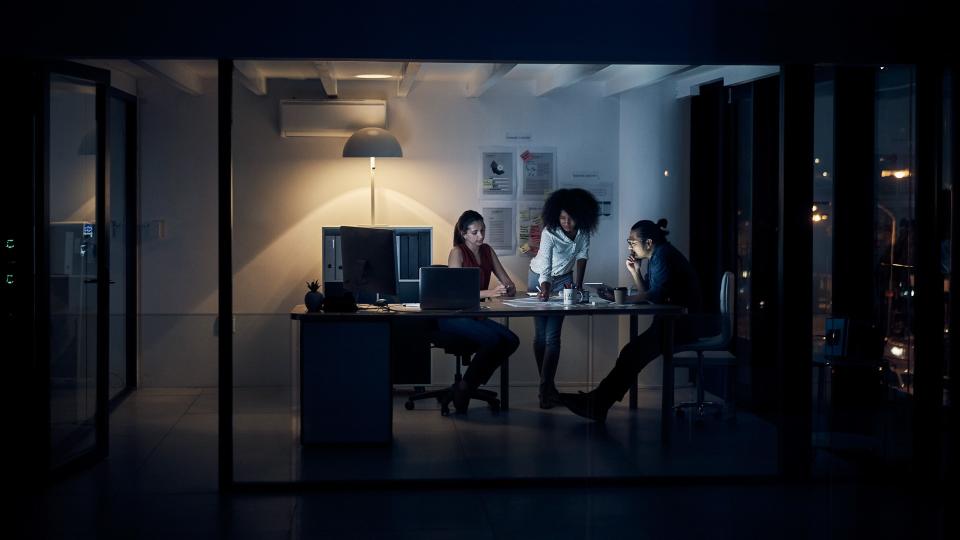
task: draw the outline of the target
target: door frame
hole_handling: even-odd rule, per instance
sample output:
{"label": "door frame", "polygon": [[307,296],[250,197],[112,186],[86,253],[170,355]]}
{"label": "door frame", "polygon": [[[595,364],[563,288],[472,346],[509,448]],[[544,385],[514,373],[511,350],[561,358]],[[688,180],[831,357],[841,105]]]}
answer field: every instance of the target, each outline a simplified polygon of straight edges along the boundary
{"label": "door frame", "polygon": [[140,250],[139,230],[140,218],[139,193],[138,97],[116,88],[110,87],[109,98],[115,98],[121,101],[126,110],[125,170],[124,197],[125,222],[124,226],[125,242],[124,272],[125,276],[125,310],[124,333],[126,342],[125,351],[125,375],[124,388],[114,397],[109,400],[109,413],[114,410],[139,386],[139,304],[140,276],[139,272]]}
{"label": "door frame", "polygon": [[[109,218],[108,148],[107,139],[110,78],[110,71],[65,61],[38,62],[34,70],[37,122],[34,132],[34,201],[35,231],[34,248],[37,280],[33,283],[38,326],[35,345],[38,378],[36,384],[44,403],[42,408],[44,431],[42,455],[51,479],[55,480],[76,471],[93,465],[107,456],[109,436],[108,429],[109,309],[109,243],[107,223]],[[49,195],[50,172],[48,165],[50,121],[50,77],[55,74],[84,80],[94,83],[96,90],[97,153],[95,198],[98,202],[95,213],[97,250],[97,332],[95,441],[93,449],[54,467],[50,465],[52,456],[50,429],[50,334],[48,324],[50,317],[50,302],[49,279],[50,272],[49,241]]]}

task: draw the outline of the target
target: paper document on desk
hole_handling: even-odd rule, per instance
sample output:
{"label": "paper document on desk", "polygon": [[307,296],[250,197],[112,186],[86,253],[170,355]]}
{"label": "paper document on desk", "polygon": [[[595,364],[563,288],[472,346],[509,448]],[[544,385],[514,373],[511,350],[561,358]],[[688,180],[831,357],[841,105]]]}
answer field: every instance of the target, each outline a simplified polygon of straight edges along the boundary
{"label": "paper document on desk", "polygon": [[547,302],[540,301],[538,298],[515,298],[508,300],[504,300],[502,303],[507,306],[520,308],[543,307],[554,307],[557,305],[562,305],[562,300],[558,297],[556,298],[552,298]]}
{"label": "paper document on desk", "polygon": [[[511,303],[518,303],[527,305],[532,304],[536,304],[545,303],[540,300],[538,296],[533,296],[529,297],[518,297],[506,299],[502,302],[506,304]],[[550,298],[550,302],[560,302],[561,300],[559,296],[555,296]]]}

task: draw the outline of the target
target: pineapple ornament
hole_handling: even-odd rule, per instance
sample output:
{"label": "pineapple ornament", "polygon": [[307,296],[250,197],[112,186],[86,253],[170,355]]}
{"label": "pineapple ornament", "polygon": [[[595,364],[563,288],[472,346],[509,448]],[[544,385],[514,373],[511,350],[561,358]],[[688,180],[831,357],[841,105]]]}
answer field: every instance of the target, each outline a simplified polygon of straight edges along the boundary
{"label": "pineapple ornament", "polygon": [[307,283],[309,290],[304,297],[304,301],[308,312],[319,312],[323,304],[324,297],[323,293],[319,292],[320,284],[318,280],[315,280]]}

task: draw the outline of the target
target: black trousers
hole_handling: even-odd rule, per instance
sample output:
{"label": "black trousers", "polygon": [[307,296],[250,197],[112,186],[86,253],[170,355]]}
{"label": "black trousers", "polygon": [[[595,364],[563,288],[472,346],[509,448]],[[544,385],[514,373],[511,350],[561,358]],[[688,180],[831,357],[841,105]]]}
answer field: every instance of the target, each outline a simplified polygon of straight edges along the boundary
{"label": "black trousers", "polygon": [[[654,321],[647,330],[631,339],[621,350],[614,368],[601,382],[595,391],[597,405],[608,408],[616,402],[621,400],[634,384],[640,371],[656,358],[662,354],[662,339],[663,323],[659,317],[655,317]],[[696,340],[697,334],[690,320],[685,318],[681,318],[676,321],[674,337],[674,344],[681,344]]]}

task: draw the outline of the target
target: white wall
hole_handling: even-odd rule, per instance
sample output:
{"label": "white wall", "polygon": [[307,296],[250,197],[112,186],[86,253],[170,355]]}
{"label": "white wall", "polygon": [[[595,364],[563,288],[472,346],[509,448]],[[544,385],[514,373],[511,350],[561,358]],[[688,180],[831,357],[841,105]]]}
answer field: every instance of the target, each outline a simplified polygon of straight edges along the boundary
{"label": "white wall", "polygon": [[[530,146],[557,147],[558,182],[569,181],[572,171],[596,170],[603,182],[617,183],[619,106],[617,98],[603,98],[598,88],[587,86],[543,98],[533,97],[524,83],[505,80],[480,98],[464,98],[462,85],[451,82],[419,82],[407,98],[395,98],[395,83],[340,83],[341,99],[374,98],[387,99],[388,126],[404,147],[403,159],[380,159],[377,163],[377,222],[383,225],[432,226],[434,262],[444,264],[451,245],[453,224],[464,209],[479,209],[478,188],[481,146],[506,145],[506,132],[520,131],[534,135]],[[285,318],[291,307],[302,302],[305,281],[321,277],[321,230],[323,226],[369,225],[369,173],[367,160],[341,158],[343,138],[281,138],[278,127],[279,99],[313,97],[321,92],[316,82],[270,81],[268,96],[257,96],[238,88],[235,112],[235,282],[238,314],[281,314],[275,319],[257,316],[258,344],[288,338]],[[559,380],[586,381],[587,319],[567,319]],[[587,280],[610,281],[616,278],[617,221],[603,220],[593,242]],[[524,343],[512,362],[511,380],[519,384],[536,382],[536,372],[532,352],[532,320],[526,319],[510,323]],[[525,287],[529,257],[505,254],[500,260],[521,289]],[[266,354],[246,356],[246,371],[259,374],[257,380],[269,380],[275,362]],[[596,351],[607,357],[613,356],[615,332],[596,330]],[[434,382],[452,381],[452,362],[441,354],[435,359]]]}
{"label": "white wall", "polygon": [[214,329],[217,307],[217,100],[215,81],[209,81],[202,96],[190,96],[154,79],[142,79],[139,88],[140,122],[141,222],[145,224],[163,220],[166,238],[156,238],[156,227],[141,229],[141,385],[146,386],[215,386],[217,378],[217,343]]}
{"label": "white wall", "polygon": [[[434,261],[444,262],[452,240],[452,225],[463,210],[478,207],[477,182],[481,146],[506,145],[506,131],[532,133],[531,146],[555,146],[558,153],[558,181],[565,182],[573,171],[598,170],[602,182],[612,182],[620,195],[613,218],[603,222],[593,241],[587,280],[626,283],[622,265],[627,227],[640,217],[669,218],[675,243],[686,252],[687,200],[684,145],[680,135],[687,109],[676,102],[667,84],[606,98],[589,83],[536,99],[522,82],[506,80],[479,98],[466,98],[460,85],[452,82],[418,82],[407,98],[395,98],[395,83],[342,82],[340,98],[387,98],[388,126],[404,147],[404,158],[377,160],[377,222],[392,225],[426,225],[434,228]],[[291,338],[290,307],[303,301],[304,282],[321,276],[321,227],[369,223],[369,176],[367,160],[341,158],[343,138],[281,138],[278,123],[279,99],[319,97],[323,93],[315,82],[270,80],[268,96],[255,96],[237,84],[234,111],[234,245],[237,384],[281,385],[290,383]],[[143,382],[145,386],[216,385],[216,95],[212,80],[203,96],[189,96],[162,84],[144,81],[141,86],[142,220],[163,220],[166,238],[143,238]],[[571,316],[565,324],[559,383],[579,383],[587,380],[588,320]],[[594,382],[611,368],[624,334],[610,321],[597,318],[593,330]],[[526,319],[510,323],[523,342],[511,365],[512,382],[533,385],[537,376],[532,355],[532,320]],[[501,259],[517,285],[525,285],[528,257],[504,255]],[[434,381],[452,378],[452,362],[441,354],[434,360]],[[653,386],[660,378],[644,377]]]}
{"label": "white wall", "polygon": [[[619,194],[620,204],[618,245],[624,247],[618,252],[619,278],[622,285],[633,285],[623,263],[626,252],[626,241],[631,226],[638,220],[647,219],[655,222],[662,217],[668,219],[669,239],[684,255],[689,255],[689,100],[675,100],[676,82],[668,80],[658,84],[624,93],[620,98],[620,177]],[[657,360],[641,373],[640,382],[641,386],[660,386],[662,361]],[[642,317],[639,325],[642,332],[650,323],[650,317]],[[627,326],[621,322],[621,342],[626,342]],[[669,171],[669,176],[664,176],[664,171]]]}

